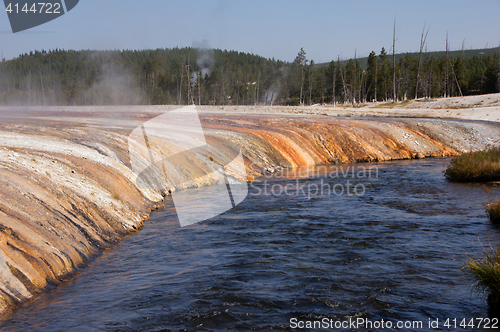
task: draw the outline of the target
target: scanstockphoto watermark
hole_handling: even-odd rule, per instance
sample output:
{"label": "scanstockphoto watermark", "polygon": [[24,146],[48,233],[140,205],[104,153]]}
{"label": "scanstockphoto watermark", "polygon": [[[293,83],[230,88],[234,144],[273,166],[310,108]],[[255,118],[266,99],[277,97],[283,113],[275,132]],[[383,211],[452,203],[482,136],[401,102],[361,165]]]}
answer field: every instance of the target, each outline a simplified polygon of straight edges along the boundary
{"label": "scanstockphoto watermark", "polygon": [[[247,169],[258,170],[267,169],[263,164],[246,165],[240,147],[236,144],[228,141],[220,142],[207,141],[196,107],[192,105],[177,108],[164,113],[137,126],[129,135],[128,143],[130,162],[136,185],[146,195],[171,195],[180,225],[184,227],[214,217],[235,207],[243,201],[249,193]],[[373,165],[360,166],[354,165],[323,166],[303,167],[289,169],[282,167],[269,168],[256,183],[250,183],[251,195],[297,195],[305,196],[309,199],[319,195],[337,195],[359,196],[365,194],[365,185],[378,176],[378,168]],[[183,190],[194,187],[198,189],[193,191]]]}
{"label": "scanstockphoto watermark", "polygon": [[[293,169],[280,169],[271,173],[265,174],[260,181],[250,183],[250,196],[279,196],[283,195],[307,197],[307,199],[322,196],[360,196],[364,195],[366,191],[366,187],[373,179],[378,178],[379,172],[378,167],[374,165],[366,166],[343,165],[337,166],[326,166],[306,167],[301,167]],[[282,179],[287,181],[276,181]]]}
{"label": "scanstockphoto watermark", "polygon": [[79,0],[16,0],[4,0],[5,10],[7,14],[13,33],[23,31],[43,24],[53,20],[67,13],[71,10],[78,4]]}
{"label": "scanstockphoto watermark", "polygon": [[[129,152],[131,168],[135,178],[136,186],[146,193],[154,192],[164,194],[170,193],[172,198],[180,225],[184,227],[214,217],[231,209],[239,204],[246,198],[248,191],[246,169],[240,147],[229,142],[207,142],[196,107],[192,105],[172,110],[164,113],[139,125],[129,135]],[[185,189],[194,187],[198,189],[190,192]]]}
{"label": "scanstockphoto watermark", "polygon": [[415,330],[426,329],[438,329],[438,322],[433,320],[423,321],[417,320],[393,321],[381,319],[382,320],[370,320],[366,318],[350,318],[346,320],[336,320],[328,318],[324,318],[320,320],[300,320],[297,318],[290,318],[290,325],[291,329],[349,329],[358,330],[362,329],[375,330],[399,329],[404,330],[411,329]]}

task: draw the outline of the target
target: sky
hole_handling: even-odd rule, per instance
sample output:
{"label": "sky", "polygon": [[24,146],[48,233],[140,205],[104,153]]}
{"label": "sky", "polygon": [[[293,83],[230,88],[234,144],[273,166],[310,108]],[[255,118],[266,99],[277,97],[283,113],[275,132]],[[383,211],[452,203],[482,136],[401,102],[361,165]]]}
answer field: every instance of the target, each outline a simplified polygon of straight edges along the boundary
{"label": "sky", "polygon": [[0,14],[0,50],[6,59],[16,58],[19,54],[42,49],[104,50],[109,49],[147,49],[202,46],[252,53],[285,61],[292,61],[303,46],[306,56],[318,63],[340,58],[363,57],[374,51],[378,54],[383,46],[392,53],[393,24],[396,18],[396,53],[418,51],[423,26],[430,27],[427,39],[427,51],[444,50],[447,32],[451,50],[460,50],[464,42],[465,49],[491,47],[498,47],[500,43],[500,0],[421,0],[417,1],[391,0],[296,1],[292,0],[187,0],[181,1],[159,0],[81,0],[73,10],[50,22],[23,32],[12,33],[6,12]]}

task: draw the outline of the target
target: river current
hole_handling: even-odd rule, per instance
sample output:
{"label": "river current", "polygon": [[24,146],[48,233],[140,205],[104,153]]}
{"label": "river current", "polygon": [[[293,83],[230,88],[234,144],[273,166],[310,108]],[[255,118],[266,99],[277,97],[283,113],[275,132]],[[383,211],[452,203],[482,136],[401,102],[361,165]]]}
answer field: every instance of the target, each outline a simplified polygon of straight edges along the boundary
{"label": "river current", "polygon": [[[491,224],[482,205],[488,201],[482,185],[449,183],[442,174],[450,159],[425,159],[370,164],[322,166],[261,179],[249,185],[249,195],[239,206],[217,217],[183,228],[179,226],[172,200],[166,199],[166,209],[154,212],[141,231],[126,238],[112,250],[107,250],[87,267],[52,291],[4,316],[0,322],[0,331],[249,331],[294,330],[291,322],[310,322],[326,320],[332,324],[360,318],[372,321],[422,322],[422,329],[418,325],[402,330],[411,331],[433,330],[427,326],[429,322],[439,320],[440,330],[466,330],[459,327],[444,328],[443,324],[448,318],[457,320],[489,317],[485,298],[474,295],[462,269],[467,255],[479,257],[483,248],[500,241],[500,230]],[[345,325],[339,331],[369,330]],[[500,195],[500,187],[488,184],[493,194]],[[202,189],[187,190],[185,195],[197,195]],[[323,330],[336,330],[333,325]]]}

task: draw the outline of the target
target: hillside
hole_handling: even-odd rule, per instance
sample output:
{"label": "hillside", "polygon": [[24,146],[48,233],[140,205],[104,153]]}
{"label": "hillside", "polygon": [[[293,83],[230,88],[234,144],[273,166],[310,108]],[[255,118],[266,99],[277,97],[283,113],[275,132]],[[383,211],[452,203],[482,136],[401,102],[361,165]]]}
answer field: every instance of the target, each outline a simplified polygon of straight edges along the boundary
{"label": "hillside", "polygon": [[[447,96],[471,95],[498,92],[500,87],[500,59],[496,49],[466,50],[462,59],[460,51],[451,52],[448,62],[441,52],[426,53],[419,70],[417,53],[399,54],[396,58],[396,72],[393,73],[391,54],[381,54],[366,58],[316,65],[308,60],[304,51],[291,63],[240,52],[214,49],[174,48],[174,49],[106,51],[86,51],[45,50],[23,54],[18,58],[0,63],[0,105],[129,105],[146,104],[251,105],[307,105],[333,103],[344,103],[357,104],[368,101],[386,101],[395,98],[402,100],[418,97],[433,98]],[[395,92],[392,79],[396,77]]]}
{"label": "hillside", "polygon": [[[456,50],[448,52],[450,58],[457,58],[461,57],[464,59],[469,59],[475,57],[484,57],[495,56],[499,54],[499,47],[493,48],[474,49],[462,50]],[[446,51],[433,51],[431,52],[424,52],[422,56],[428,58],[433,57],[436,59],[440,59],[446,56]],[[398,62],[406,56],[409,55],[417,60],[419,56],[419,52],[411,52],[409,53],[397,53],[395,56],[396,62]],[[362,57],[358,59],[361,68],[367,70],[367,65],[368,57]],[[329,62],[315,64],[319,67],[324,66],[328,66]],[[346,60],[341,60],[341,62],[346,62],[350,59]],[[392,57],[392,53],[388,56]]]}

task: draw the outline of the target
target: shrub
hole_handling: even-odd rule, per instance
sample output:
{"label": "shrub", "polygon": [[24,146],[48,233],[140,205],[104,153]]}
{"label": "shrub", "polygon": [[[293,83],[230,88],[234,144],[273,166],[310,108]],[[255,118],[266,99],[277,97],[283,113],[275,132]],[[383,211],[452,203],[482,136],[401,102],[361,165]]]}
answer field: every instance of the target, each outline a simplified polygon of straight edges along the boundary
{"label": "shrub", "polygon": [[496,181],[500,180],[500,148],[496,147],[485,151],[473,152],[454,157],[445,172],[445,177],[451,181],[462,182],[473,182]]}

